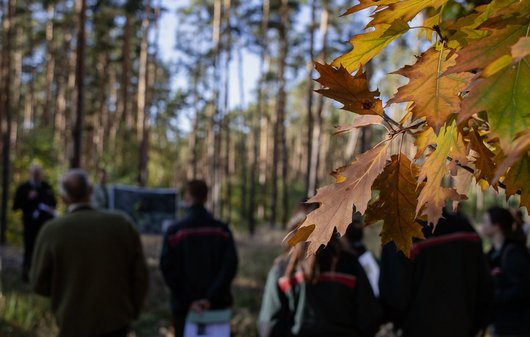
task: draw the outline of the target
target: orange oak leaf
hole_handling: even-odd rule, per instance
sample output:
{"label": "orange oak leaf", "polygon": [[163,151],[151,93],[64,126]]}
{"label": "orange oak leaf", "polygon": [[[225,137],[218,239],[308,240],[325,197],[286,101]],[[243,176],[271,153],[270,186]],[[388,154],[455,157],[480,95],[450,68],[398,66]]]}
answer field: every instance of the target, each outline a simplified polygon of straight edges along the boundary
{"label": "orange oak leaf", "polygon": [[383,245],[388,243],[394,241],[398,250],[402,251],[405,255],[409,256],[412,246],[414,238],[423,239],[424,237],[421,226],[416,221],[416,208],[418,196],[418,192],[416,188],[417,179],[419,172],[418,166],[411,162],[404,153],[392,156],[390,163],[386,166],[383,172],[375,181],[373,187],[374,190],[379,190],[379,195],[377,200],[370,204],[367,210],[365,223],[369,225],[383,220],[383,227],[380,236]]}
{"label": "orange oak leaf", "polygon": [[469,135],[469,146],[472,151],[470,155],[471,156],[475,166],[475,176],[477,180],[484,179],[490,183],[491,183],[494,177],[495,173],[495,164],[494,160],[495,154],[486,146],[485,141],[487,140],[486,137],[480,135],[477,130],[472,130]]}
{"label": "orange oak leaf", "polygon": [[[443,179],[449,172],[450,164],[454,167],[456,163],[465,165],[468,161],[465,145],[456,125],[454,121],[441,130],[436,140],[436,149],[428,156],[421,169],[418,181],[420,185],[425,179],[426,181],[419,195],[416,211],[418,215],[424,210],[422,214],[427,216],[429,223],[436,224],[441,217],[444,205],[446,199],[457,200],[463,200],[464,196],[459,195],[454,189],[442,186]],[[451,158],[450,162],[447,158]]]}
{"label": "orange oak leaf", "polygon": [[444,71],[449,67],[455,64],[455,55],[450,56],[450,51],[446,50],[438,51],[432,48],[420,56],[415,64],[411,66],[406,66],[395,73],[409,78],[409,83],[404,86],[400,87],[395,95],[389,102],[389,104],[394,103],[414,101],[413,112],[415,118],[426,118],[428,124],[438,133],[450,115],[459,111],[460,105],[460,99],[459,94],[468,86],[472,76],[471,74],[457,74],[446,76],[441,76]]}
{"label": "orange oak leaf", "polygon": [[319,189],[316,195],[308,200],[308,203],[319,203],[320,207],[310,213],[298,230],[308,231],[305,227],[315,225],[307,239],[310,243],[308,250],[309,255],[315,253],[321,245],[327,245],[335,229],[343,236],[352,219],[352,213],[354,205],[361,214],[365,212],[372,193],[372,184],[385,167],[388,156],[387,151],[390,142],[386,142],[358,156],[354,162],[337,170],[334,175],[338,182]]}
{"label": "orange oak leaf", "polygon": [[352,124],[338,126],[335,130],[334,135],[336,135],[349,132],[355,129],[371,125],[381,125],[383,122],[383,118],[377,115],[362,115],[358,116]]}
{"label": "orange oak leaf", "polygon": [[316,63],[316,70],[320,73],[321,77],[317,81],[325,88],[317,90],[318,93],[344,104],[343,109],[362,115],[383,115],[384,112],[381,100],[377,97],[380,95],[378,91],[370,91],[368,87],[369,84],[366,75],[361,69],[353,76],[343,67],[336,68],[330,65]]}

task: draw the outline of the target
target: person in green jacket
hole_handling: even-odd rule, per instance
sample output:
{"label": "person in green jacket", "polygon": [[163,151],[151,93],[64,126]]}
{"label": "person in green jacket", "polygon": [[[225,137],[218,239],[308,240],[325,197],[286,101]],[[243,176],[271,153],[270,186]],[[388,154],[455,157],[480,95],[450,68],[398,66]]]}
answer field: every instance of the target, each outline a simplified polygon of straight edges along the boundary
{"label": "person in green jacket", "polygon": [[307,243],[300,243],[285,254],[277,259],[268,276],[258,321],[258,329],[260,337],[365,337],[374,336],[382,319],[382,311],[374,294],[364,271],[354,255],[338,237],[334,237],[326,248],[319,250],[317,254],[306,259]]}
{"label": "person in green jacket", "polygon": [[120,214],[95,210],[90,205],[91,187],[85,172],[79,169],[75,169],[66,173],[61,183],[61,195],[68,208],[66,214],[49,222],[42,230],[37,241],[30,277],[32,288],[37,294],[51,298],[52,310],[56,318],[61,337],[127,337],[130,324],[138,317],[147,292],[148,282],[148,272],[139,235],[129,220]]}

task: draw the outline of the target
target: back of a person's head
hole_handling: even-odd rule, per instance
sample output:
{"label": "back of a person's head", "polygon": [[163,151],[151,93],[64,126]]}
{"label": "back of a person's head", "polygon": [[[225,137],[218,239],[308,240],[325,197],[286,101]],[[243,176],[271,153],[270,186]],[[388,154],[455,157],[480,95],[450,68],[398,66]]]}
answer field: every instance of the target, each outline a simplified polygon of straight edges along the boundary
{"label": "back of a person's head", "polygon": [[208,187],[205,181],[203,180],[190,180],[186,185],[186,192],[191,198],[194,204],[203,204],[207,201],[208,195]]}
{"label": "back of a person's head", "polygon": [[523,244],[526,240],[524,233],[520,227],[515,225],[515,220],[512,214],[508,209],[499,206],[495,206],[488,209],[487,212],[491,221],[491,223],[499,227],[507,241],[515,243],[519,243]]}
{"label": "back of a person's head", "polygon": [[297,272],[302,272],[307,282],[312,283],[317,283],[322,272],[331,271],[337,266],[338,261],[343,253],[347,251],[347,249],[344,245],[338,234],[334,234],[327,246],[323,247],[314,255],[307,256],[307,252],[309,244],[306,242],[299,243],[291,249],[287,266],[284,276],[291,277]]}
{"label": "back of a person's head", "polygon": [[80,169],[73,169],[66,172],[66,173],[61,180],[61,193],[67,202],[72,203],[76,203],[85,202],[89,199],[91,192],[91,186],[89,181],[88,176],[84,170]]}
{"label": "back of a person's head", "polygon": [[451,212],[444,208],[442,218],[438,222],[436,226],[432,232],[432,235],[437,236],[444,235],[461,232],[475,232],[475,231],[469,220],[466,216],[461,213],[457,213]]}

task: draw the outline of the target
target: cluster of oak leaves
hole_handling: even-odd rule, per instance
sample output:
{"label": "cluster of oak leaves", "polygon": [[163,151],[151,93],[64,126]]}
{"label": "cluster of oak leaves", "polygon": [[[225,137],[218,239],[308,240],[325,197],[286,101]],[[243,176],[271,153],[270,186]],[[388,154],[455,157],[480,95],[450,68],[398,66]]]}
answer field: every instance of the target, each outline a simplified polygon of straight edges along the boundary
{"label": "cluster of oak leaves", "polygon": [[[368,151],[359,155],[353,162],[332,172],[337,182],[320,189],[308,202],[320,204],[288,238],[290,244],[309,241],[309,253],[313,253],[328,242],[336,229],[342,236],[351,222],[353,207],[365,217],[366,225],[383,221],[382,244],[394,241],[398,249],[409,255],[414,238],[423,239],[422,227],[416,222],[421,219],[436,225],[447,200],[462,201],[472,183],[478,183],[483,188],[504,189],[508,197],[519,193],[522,206],[530,206],[530,0],[497,0],[471,9],[467,15],[447,21],[443,14],[447,0],[362,0],[344,14],[350,14],[372,7],[371,19],[365,33],[352,37],[353,50],[337,58],[331,65],[317,64],[316,68],[320,75],[318,81],[322,86],[318,93],[344,104],[343,109],[359,115],[352,125],[339,126],[335,132],[341,133],[370,125],[383,125],[388,132],[384,140]],[[416,63],[394,72],[408,78],[408,84],[402,86],[384,108],[378,91],[370,91],[362,67],[391,42],[411,29],[421,29],[433,43],[432,47],[418,57]],[[384,111],[390,104],[408,102],[406,116],[397,122]],[[389,146],[394,142],[402,143],[404,137],[413,137],[417,151],[413,159],[401,152],[401,146]],[[409,22],[426,8],[429,16],[420,27],[409,27]]]}

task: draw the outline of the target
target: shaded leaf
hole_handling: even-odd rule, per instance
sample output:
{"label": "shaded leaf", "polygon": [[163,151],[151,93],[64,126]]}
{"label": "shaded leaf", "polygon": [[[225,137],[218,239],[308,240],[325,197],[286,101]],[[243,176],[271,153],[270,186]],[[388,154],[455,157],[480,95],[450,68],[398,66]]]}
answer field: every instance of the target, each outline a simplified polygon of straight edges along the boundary
{"label": "shaded leaf", "polygon": [[357,128],[363,127],[371,125],[381,125],[383,122],[383,118],[377,115],[361,115],[363,116],[358,116],[355,120],[353,124],[345,125],[338,126],[335,130],[334,135],[336,135],[349,132]]}
{"label": "shaded leaf", "polygon": [[417,178],[419,172],[419,168],[409,160],[405,154],[401,154],[392,156],[390,163],[386,166],[383,172],[374,182],[373,189],[380,190],[379,195],[377,200],[370,204],[366,213],[366,224],[369,225],[381,220],[383,221],[383,228],[381,234],[382,245],[394,240],[397,249],[402,251],[405,255],[409,256],[412,246],[414,238],[423,239],[424,237],[421,226],[415,221],[416,217],[416,208],[418,193],[416,188]]}
{"label": "shaded leaf", "polygon": [[491,183],[494,177],[495,173],[495,164],[494,159],[495,155],[485,144],[485,137],[480,135],[478,131],[472,130],[469,136],[471,152],[471,156],[474,162],[475,166],[475,176],[478,182],[482,178]]}
{"label": "shaded leaf", "polygon": [[415,159],[417,159],[423,155],[429,146],[435,144],[436,142],[436,134],[435,134],[433,129],[429,127],[427,128],[426,128],[422,131],[414,135],[416,139],[415,143],[417,150],[415,157]]}
{"label": "shaded leaf", "polygon": [[516,139],[513,145],[505,154],[505,159],[499,165],[495,174],[494,183],[496,183],[503,174],[521,158],[530,150],[530,132],[526,132]]}
{"label": "shaded leaf", "polygon": [[514,59],[514,60],[518,61],[522,59],[524,57],[530,54],[530,37],[526,36],[519,39],[516,44],[511,47],[511,54]]}
{"label": "shaded leaf", "polygon": [[351,222],[354,205],[360,213],[364,213],[371,198],[371,188],[373,183],[377,177],[383,170],[387,161],[387,153],[389,142],[385,143],[358,156],[356,160],[351,164],[337,170],[334,174],[338,182],[327,186],[318,190],[316,195],[308,200],[308,203],[319,203],[320,207],[310,213],[300,228],[300,230],[307,230],[303,227],[314,225],[316,226],[307,239],[310,243],[308,250],[309,254],[315,253],[321,245],[327,244],[336,228],[342,236]]}
{"label": "shaded leaf", "polygon": [[330,65],[316,63],[316,70],[320,73],[321,77],[317,81],[325,88],[317,90],[318,93],[344,104],[343,109],[363,115],[383,115],[384,112],[381,100],[377,97],[380,95],[378,91],[370,91],[368,87],[369,84],[365,73],[360,70],[353,76],[344,67],[336,68]]}
{"label": "shaded leaf", "polygon": [[490,35],[484,38],[471,41],[468,45],[457,52],[456,64],[448,69],[445,74],[451,74],[475,70],[481,70],[485,68],[490,64],[499,59],[505,55],[510,55],[510,47],[517,42],[521,36],[525,36],[528,25],[517,24],[511,25],[501,29],[492,29]]}
{"label": "shaded leaf", "polygon": [[455,74],[447,76],[441,76],[444,71],[449,67],[455,64],[455,55],[449,56],[450,50],[436,51],[433,47],[421,56],[415,64],[411,66],[406,66],[395,73],[409,78],[409,83],[404,86],[400,87],[395,95],[389,102],[389,104],[410,101],[414,101],[413,114],[414,118],[420,118],[425,117],[429,125],[438,133],[439,130],[451,114],[458,112],[460,105],[459,93],[467,87],[472,74]]}
{"label": "shaded leaf", "polygon": [[521,198],[521,205],[527,208],[527,210],[530,210],[530,157],[527,152],[523,157],[516,162],[509,170],[505,177],[504,181],[503,181],[506,186],[506,192],[507,198],[520,192]]}
{"label": "shaded leaf", "polygon": [[458,117],[459,122],[464,122],[473,115],[484,111],[486,112],[490,128],[499,138],[503,147],[507,147],[517,134],[530,126],[530,116],[528,108],[530,104],[530,57],[527,56],[513,66],[507,67],[490,77],[477,79],[469,88],[469,92],[463,100]]}
{"label": "shaded leaf", "polygon": [[367,64],[373,57],[380,53],[384,47],[407,31],[409,27],[405,22],[398,20],[388,24],[383,24],[376,26],[374,31],[369,32],[357,35],[352,38],[350,42],[353,47],[351,51],[335,59],[332,64],[337,67],[343,66],[345,68],[351,73],[355,71],[360,67]]}

